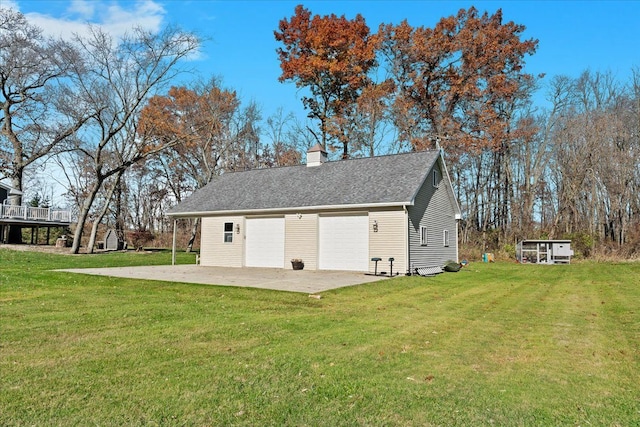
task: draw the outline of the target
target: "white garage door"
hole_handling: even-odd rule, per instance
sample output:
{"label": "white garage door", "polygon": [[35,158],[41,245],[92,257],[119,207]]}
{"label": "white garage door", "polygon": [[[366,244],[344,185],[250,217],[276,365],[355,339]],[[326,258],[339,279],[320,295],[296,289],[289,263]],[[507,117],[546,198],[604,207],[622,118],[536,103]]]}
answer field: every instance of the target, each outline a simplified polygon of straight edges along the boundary
{"label": "white garage door", "polygon": [[368,264],[369,245],[368,238],[368,216],[364,215],[352,216],[320,216],[319,221],[319,268],[329,270],[339,270],[368,271]]}
{"label": "white garage door", "polygon": [[249,267],[267,267],[284,268],[285,226],[284,218],[254,218],[246,220],[246,229],[245,264]]}

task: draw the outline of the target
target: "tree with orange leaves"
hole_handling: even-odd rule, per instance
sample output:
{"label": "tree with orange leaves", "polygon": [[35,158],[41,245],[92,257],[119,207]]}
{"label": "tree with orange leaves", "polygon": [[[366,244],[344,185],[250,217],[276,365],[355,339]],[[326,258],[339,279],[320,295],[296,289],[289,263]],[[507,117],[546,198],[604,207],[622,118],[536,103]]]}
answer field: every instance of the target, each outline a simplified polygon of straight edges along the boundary
{"label": "tree with orange leaves", "polygon": [[[147,138],[159,141],[178,141],[158,156],[151,159],[146,165],[170,191],[177,202],[181,201],[185,192],[189,193],[204,186],[223,171],[235,168],[235,160],[245,157],[239,144],[242,131],[256,126],[245,122],[240,125],[240,102],[235,91],[222,88],[220,83],[216,78],[205,84],[192,87],[172,87],[166,96],[158,95],[151,98],[142,112],[139,132]],[[198,220],[193,223],[187,250],[191,249],[197,233]]]}
{"label": "tree with orange leaves", "polygon": [[385,40],[383,50],[388,59],[399,89],[399,97],[396,106],[399,115],[406,116],[400,122],[410,123],[411,128],[400,129],[400,133],[412,138],[409,142],[415,150],[433,145],[436,139],[453,151],[471,151],[486,148],[496,149],[504,144],[505,139],[512,138],[519,130],[512,127],[510,113],[517,100],[526,97],[524,89],[531,84],[534,77],[523,72],[524,57],[535,52],[538,40],[521,40],[520,36],[526,27],[511,22],[503,23],[501,9],[492,15],[485,13],[481,15],[472,7],[467,10],[461,9],[457,15],[441,19],[434,28],[413,28],[405,21],[398,25],[384,25],[379,28]]}
{"label": "tree with orange leaves", "polygon": [[182,197],[181,186],[187,185],[193,190],[203,187],[222,169],[221,161],[227,152],[231,151],[234,140],[232,122],[240,107],[240,103],[235,92],[221,88],[219,82],[214,80],[200,88],[172,87],[166,96],[158,95],[151,98],[142,112],[140,125],[138,131],[147,138],[159,140],[175,140],[179,142],[170,146],[162,155],[152,160],[162,162],[159,166],[167,177],[167,185],[171,187],[174,196],[179,202]]}
{"label": "tree with orange leaves", "polygon": [[[376,54],[379,43],[379,37],[371,33],[363,17],[359,14],[352,20],[332,14],[327,16],[312,15],[310,11],[298,4],[291,19],[282,19],[279,24],[279,31],[274,31],[275,39],[284,45],[277,49],[282,71],[279,81],[295,81],[297,88],[309,88],[310,96],[303,97],[303,104],[309,111],[309,118],[319,120],[320,136],[315,138],[326,148],[336,134],[329,126],[329,121],[333,118],[342,118],[347,108],[355,103],[361,91],[370,81],[368,74],[369,70],[376,65]],[[343,157],[348,156],[348,146],[342,141],[337,142],[343,145]]]}
{"label": "tree with orange leaves", "polygon": [[386,80],[378,84],[372,83],[364,87],[355,103],[346,110],[343,116],[334,118],[331,122],[332,129],[338,141],[349,147],[349,154],[359,156],[372,156],[394,149],[389,145],[386,150],[382,147],[389,144],[393,131],[389,110],[395,94],[395,88],[392,80]]}

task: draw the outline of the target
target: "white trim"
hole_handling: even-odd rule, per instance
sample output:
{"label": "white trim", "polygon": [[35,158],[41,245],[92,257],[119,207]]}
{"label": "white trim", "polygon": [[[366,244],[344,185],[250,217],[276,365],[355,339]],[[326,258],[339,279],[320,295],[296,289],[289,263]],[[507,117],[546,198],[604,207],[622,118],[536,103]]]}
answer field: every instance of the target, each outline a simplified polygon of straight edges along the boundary
{"label": "white trim", "polygon": [[420,246],[428,246],[428,228],[425,226],[421,226],[419,227],[420,233]]}
{"label": "white trim", "polygon": [[194,217],[215,216],[242,215],[267,215],[282,214],[290,212],[326,210],[335,210],[344,212],[346,210],[360,210],[368,208],[391,207],[402,207],[411,206],[415,203],[411,202],[394,202],[374,204],[333,205],[326,205],[302,207],[288,207],[260,209],[238,210],[207,211],[191,212],[169,213],[166,216],[173,217]]}
{"label": "white trim", "polygon": [[[234,241],[233,235],[234,231],[234,223],[232,222],[227,221],[223,223],[223,238],[222,242],[225,244],[232,244]],[[227,224],[231,224],[231,229],[228,231],[226,230],[227,226]],[[227,240],[227,236],[230,236],[230,240],[228,242]]]}
{"label": "white trim", "polygon": [[409,226],[409,219],[408,210],[406,205],[403,206],[404,212],[404,231],[405,253],[405,271],[413,273],[411,270],[412,266],[410,264],[410,249]]}
{"label": "white trim", "polygon": [[455,236],[456,242],[455,246],[456,248],[456,262],[459,262],[459,223],[457,220],[456,223]]}
{"label": "white trim", "polygon": [[174,219],[173,224],[172,245],[172,264],[170,265],[175,265],[176,263],[176,254],[177,234],[177,219]]}
{"label": "white trim", "polygon": [[455,196],[455,192],[453,186],[444,158],[443,150],[441,148],[439,158],[441,160],[442,168],[444,171],[444,175],[446,175],[447,180],[450,191],[451,191],[450,196],[453,202],[455,211],[455,215],[460,216],[461,212],[458,202]]}

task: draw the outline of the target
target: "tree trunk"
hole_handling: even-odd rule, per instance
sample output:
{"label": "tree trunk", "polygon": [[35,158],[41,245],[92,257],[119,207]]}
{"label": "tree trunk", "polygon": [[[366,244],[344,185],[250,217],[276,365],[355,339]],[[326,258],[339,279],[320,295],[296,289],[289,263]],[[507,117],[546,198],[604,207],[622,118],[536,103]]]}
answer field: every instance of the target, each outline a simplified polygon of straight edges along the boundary
{"label": "tree trunk", "polygon": [[116,175],[114,184],[109,191],[105,199],[105,203],[97,218],[93,223],[90,237],[87,249],[87,253],[93,253],[96,239],[97,231],[99,225],[109,209],[109,204],[116,190],[119,186],[121,177],[124,173],[124,169]]}
{"label": "tree trunk", "polygon": [[[11,244],[22,244],[22,226],[18,225],[10,225],[8,228],[8,235],[7,242]],[[19,168],[14,171],[11,180],[11,186],[12,188],[21,192],[22,190],[23,168]],[[9,196],[11,206],[20,206],[22,203],[22,194],[17,194],[15,195]]]}
{"label": "tree trunk", "polygon": [[88,196],[85,200],[79,215],[74,235],[74,238],[71,250],[71,254],[78,254],[81,245],[81,241],[83,233],[83,229],[88,217],[89,213],[97,194],[102,186],[103,178],[97,181],[92,188]]}
{"label": "tree trunk", "polygon": [[22,244],[22,227],[19,225],[9,225],[8,238],[7,242],[11,244]]}
{"label": "tree trunk", "polygon": [[187,245],[186,252],[189,253],[192,251],[194,242],[196,237],[200,218],[195,218],[191,232],[191,235]]}
{"label": "tree trunk", "polygon": [[125,223],[124,213],[123,206],[123,192],[125,191],[123,188],[123,182],[120,176],[124,175],[124,169],[119,175],[118,179],[115,186],[115,224],[116,234],[119,240],[124,243],[124,248],[126,248]]}
{"label": "tree trunk", "polygon": [[105,204],[105,208],[94,222],[93,222],[88,245],[87,249],[87,253],[92,254],[94,253],[94,249],[98,227],[104,216],[105,210],[106,210],[106,206]]}

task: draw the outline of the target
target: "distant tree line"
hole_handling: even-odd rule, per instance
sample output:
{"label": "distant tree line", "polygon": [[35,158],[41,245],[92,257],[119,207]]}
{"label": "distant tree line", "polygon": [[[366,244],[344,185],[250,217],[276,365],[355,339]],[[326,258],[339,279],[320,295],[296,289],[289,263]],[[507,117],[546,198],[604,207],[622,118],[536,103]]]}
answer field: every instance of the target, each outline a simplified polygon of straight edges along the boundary
{"label": "distant tree line", "polygon": [[[302,121],[284,110],[264,119],[257,103],[242,104],[235,91],[216,77],[174,85],[187,57],[198,49],[201,41],[193,34],[171,27],[155,35],[138,29],[118,41],[94,27],[88,36],[66,41],[47,38],[12,9],[0,9],[0,126],[0,175],[10,178],[13,186],[22,190],[25,175],[46,162],[55,161],[67,180],[68,197],[78,214],[73,249],[76,253],[82,244],[92,251],[101,224],[118,229],[122,239],[127,231],[154,236],[171,231],[164,212],[224,172],[301,164],[307,147],[320,142],[336,160],[427,149],[444,148],[462,213],[460,240],[470,254],[512,248],[520,238],[572,238],[581,255],[608,254],[628,257],[640,255],[640,69],[632,70],[630,80],[621,81],[610,73],[586,71],[578,77],[531,75],[525,72],[525,58],[536,52],[537,40],[520,38],[526,27],[502,20],[502,13],[480,13],[473,7],[438,21],[433,28],[409,26],[408,22],[381,25],[373,33],[362,17],[320,16],[299,5],[292,16],[281,20],[273,34],[280,45],[276,53],[282,69],[281,81],[297,84],[308,118]],[[198,221],[181,224],[188,248],[196,243]],[[549,108],[534,106],[533,95],[545,92]]]}
{"label": "distant tree line", "polygon": [[465,213],[463,224],[463,242],[475,243],[489,249],[502,248],[524,238],[571,238],[582,255],[608,255],[630,257],[640,255],[640,70],[635,69],[628,81],[620,81],[610,73],[586,71],[576,78],[556,75],[546,86],[551,108],[537,111],[528,102],[518,112],[517,120],[532,131],[523,137],[515,138],[499,150],[483,150],[478,156],[466,153],[459,158],[453,169],[459,200]]}

